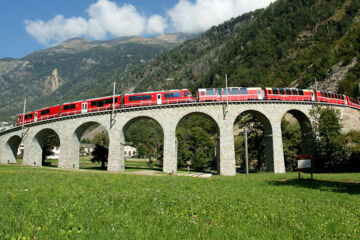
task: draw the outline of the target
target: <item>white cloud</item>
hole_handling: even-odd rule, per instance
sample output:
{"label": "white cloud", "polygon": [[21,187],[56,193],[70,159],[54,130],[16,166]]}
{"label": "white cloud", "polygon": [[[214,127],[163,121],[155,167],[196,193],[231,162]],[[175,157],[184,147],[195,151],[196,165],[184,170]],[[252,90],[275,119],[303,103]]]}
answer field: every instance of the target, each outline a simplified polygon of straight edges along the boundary
{"label": "white cloud", "polygon": [[31,21],[27,20],[25,22],[25,28],[28,33],[34,37],[41,43],[47,45],[51,42],[59,42],[71,38],[82,35],[86,33],[87,26],[87,22],[82,18],[74,18],[64,19],[64,16],[60,15],[56,15],[53,19],[47,22],[44,22],[40,20]]}
{"label": "white cloud", "polygon": [[180,0],[174,7],[167,12],[167,13],[171,20],[171,24],[175,31],[177,32],[196,33],[204,31],[208,29],[212,26],[217,25],[234,17],[238,16],[244,13],[268,6],[268,5],[275,0],[197,0],[194,2],[187,0]]}
{"label": "white cloud", "polygon": [[116,37],[149,34],[154,35],[163,33],[167,30],[174,32],[196,33],[204,31],[229,19],[258,8],[265,7],[274,0],[197,0],[193,2],[189,0],[181,0],[171,9],[166,12],[167,16],[153,15],[148,18],[138,13],[137,9],[133,5],[127,4],[119,6],[113,1],[109,0],[99,0],[95,3],[90,5],[87,10],[89,18],[77,17],[66,18],[62,15],[57,15],[52,19],[46,22],[39,20],[25,20],[25,30],[39,42],[46,45],[56,44],[65,40],[76,37],[86,37],[99,40],[105,39],[109,36]]}
{"label": "white cloud", "polygon": [[154,15],[150,17],[147,22],[146,32],[149,34],[159,34],[164,33],[165,29],[167,28],[167,24],[165,19],[162,16],[158,15]]}
{"label": "white cloud", "polygon": [[124,4],[123,6],[119,7],[116,3],[109,0],[99,0],[95,3],[90,5],[87,11],[89,18],[85,19],[81,17],[74,17],[65,19],[63,15],[58,15],[46,22],[39,20],[32,21],[30,20],[25,20],[25,30],[42,44],[49,45],[58,43],[68,39],[81,36],[99,40],[104,39],[109,35],[116,37],[138,35],[144,34],[146,32],[153,34],[159,34],[163,32],[167,25],[165,20],[160,15],[153,15],[148,20],[143,16],[139,14],[134,6],[129,4]]}

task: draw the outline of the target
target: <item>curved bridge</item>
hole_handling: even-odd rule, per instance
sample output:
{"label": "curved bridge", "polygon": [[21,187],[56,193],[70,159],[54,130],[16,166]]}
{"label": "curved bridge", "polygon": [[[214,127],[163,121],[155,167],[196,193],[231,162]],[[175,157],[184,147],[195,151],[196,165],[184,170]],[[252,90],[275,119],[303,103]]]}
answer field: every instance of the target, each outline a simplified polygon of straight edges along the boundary
{"label": "curved bridge", "polygon": [[[252,113],[264,125],[265,143],[266,170],[281,173],[285,172],[281,127],[281,121],[285,113],[290,113],[300,122],[303,138],[303,154],[311,154],[311,130],[312,126],[309,112],[315,103],[293,102],[254,101],[250,102],[239,102],[191,103],[171,105],[161,105],[123,109],[117,109],[114,113],[106,111],[69,116],[26,125],[23,131],[20,126],[0,133],[0,163],[15,163],[18,146],[23,140],[24,148],[23,164],[34,166],[42,166],[42,147],[47,135],[51,132],[55,132],[60,138],[60,154],[58,167],[66,169],[79,169],[79,157],[80,139],[85,130],[92,124],[97,123],[101,125],[107,130],[109,137],[108,171],[124,171],[124,131],[135,121],[142,118],[149,118],[158,122],[162,129],[164,136],[163,171],[167,173],[177,173],[177,159],[176,128],[181,119],[191,114],[199,114],[210,119],[215,123],[218,133],[217,168],[219,174],[231,176],[236,174],[233,127],[236,119],[242,113]],[[347,106],[332,106],[340,111],[345,131],[353,129],[360,129],[360,111]]]}

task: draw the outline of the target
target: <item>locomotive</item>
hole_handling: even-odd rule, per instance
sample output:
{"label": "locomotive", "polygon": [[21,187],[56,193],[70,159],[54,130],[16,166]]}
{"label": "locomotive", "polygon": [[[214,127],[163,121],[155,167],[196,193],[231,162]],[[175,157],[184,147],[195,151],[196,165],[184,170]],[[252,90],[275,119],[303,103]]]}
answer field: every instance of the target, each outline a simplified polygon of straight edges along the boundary
{"label": "locomotive", "polygon": [[137,107],[143,106],[160,105],[184,103],[197,101],[202,102],[250,101],[279,101],[302,102],[320,102],[341,105],[347,105],[355,108],[360,109],[360,102],[345,95],[328,92],[307,89],[287,88],[271,88],[249,87],[231,87],[227,88],[202,88],[198,89],[196,99],[188,89],[181,89],[136,93],[129,93],[122,95],[117,95],[77,101],[49,107],[18,115],[17,125],[27,124],[54,118],[71,115],[82,114],[97,111],[104,111],[113,109]]}

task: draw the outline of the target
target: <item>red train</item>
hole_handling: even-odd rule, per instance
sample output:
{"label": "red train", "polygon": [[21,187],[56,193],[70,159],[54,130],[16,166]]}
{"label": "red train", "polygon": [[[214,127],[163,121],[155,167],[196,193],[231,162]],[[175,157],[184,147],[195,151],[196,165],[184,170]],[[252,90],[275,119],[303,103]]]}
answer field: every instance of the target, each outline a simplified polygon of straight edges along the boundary
{"label": "red train", "polygon": [[[18,117],[17,125],[20,125],[69,115],[80,114],[97,111],[102,111],[121,108],[125,108],[152,105],[157,105],[183,103],[196,101],[188,89],[174,90],[139,93],[130,93],[128,94],[103,97],[73,102],[46,108],[27,113],[25,115],[21,114]],[[209,88],[197,90],[197,101],[201,102],[207,102],[214,101],[218,102],[227,101],[252,101],[256,100],[271,101],[294,101],[321,102],[342,105],[346,105],[360,109],[360,102],[344,95],[327,92],[304,89],[288,88],[262,88],[254,87],[250,88],[242,87],[232,87],[228,88]]]}
{"label": "red train", "polygon": [[195,100],[192,95],[190,91],[187,89],[184,89],[180,90],[173,90],[153,92],[137,93],[132,93],[126,94],[124,95],[123,106],[126,107],[130,107],[150,105],[167,104],[181,103],[194,101]]}
{"label": "red train", "polygon": [[195,100],[191,93],[188,89],[184,89],[180,90],[174,90],[154,92],[140,93],[125,94],[122,99],[120,95],[103,97],[73,102],[46,108],[27,113],[25,115],[25,120],[22,113],[18,117],[17,125],[26,124],[58,117],[97,111],[102,111],[121,108],[122,107],[131,107],[151,105],[181,103],[193,101]]}

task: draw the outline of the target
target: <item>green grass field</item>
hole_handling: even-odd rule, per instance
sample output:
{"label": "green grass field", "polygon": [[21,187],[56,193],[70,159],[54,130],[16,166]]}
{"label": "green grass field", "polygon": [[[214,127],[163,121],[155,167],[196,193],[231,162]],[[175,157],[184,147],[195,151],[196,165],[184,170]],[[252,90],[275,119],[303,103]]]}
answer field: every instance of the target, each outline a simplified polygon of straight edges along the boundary
{"label": "green grass field", "polygon": [[315,174],[315,180],[297,180],[297,173],[290,173],[277,175],[260,173],[250,175],[250,180],[246,181],[244,174],[233,177],[214,176],[208,179],[166,175],[158,176],[144,176],[93,171],[67,171],[50,168],[35,168],[18,165],[0,165],[0,239],[321,239],[360,239],[360,174]]}

